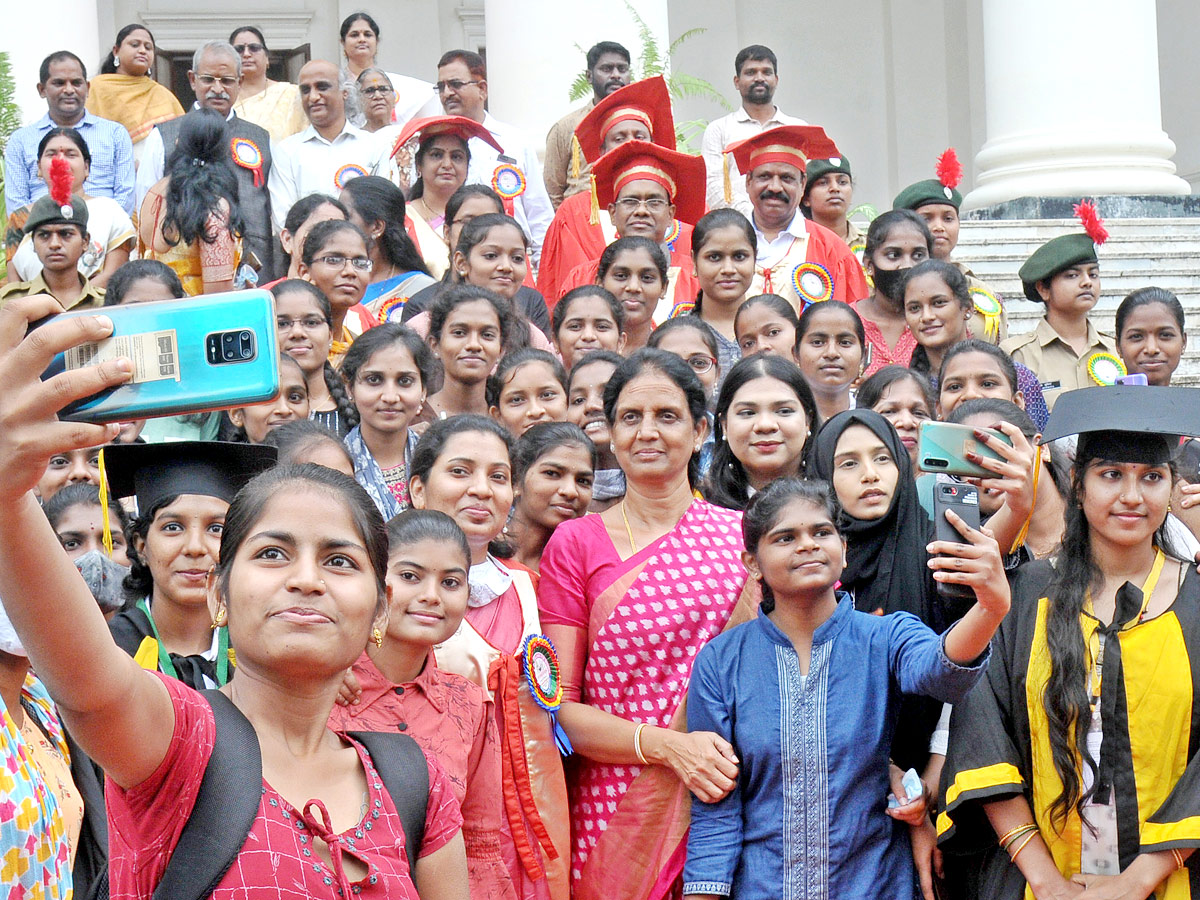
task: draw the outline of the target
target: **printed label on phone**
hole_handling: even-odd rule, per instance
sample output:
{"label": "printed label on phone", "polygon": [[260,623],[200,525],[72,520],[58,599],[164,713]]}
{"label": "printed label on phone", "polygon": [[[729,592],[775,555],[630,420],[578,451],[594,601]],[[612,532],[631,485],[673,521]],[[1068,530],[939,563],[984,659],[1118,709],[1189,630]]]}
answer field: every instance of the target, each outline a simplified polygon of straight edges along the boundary
{"label": "printed label on phone", "polygon": [[78,369],[121,357],[129,358],[133,364],[133,373],[129,383],[142,383],[169,379],[179,382],[178,349],[176,331],[173,329],[112,337],[102,341],[85,344],[65,351],[66,370]]}

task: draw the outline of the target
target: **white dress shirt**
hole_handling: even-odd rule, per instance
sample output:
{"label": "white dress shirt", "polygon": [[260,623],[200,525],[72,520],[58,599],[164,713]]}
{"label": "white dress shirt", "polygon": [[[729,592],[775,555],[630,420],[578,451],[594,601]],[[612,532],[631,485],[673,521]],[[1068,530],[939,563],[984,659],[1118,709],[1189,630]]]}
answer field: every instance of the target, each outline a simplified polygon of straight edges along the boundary
{"label": "white dress shirt", "polygon": [[410,76],[387,72],[387,76],[392,83],[397,100],[395,107],[395,124],[401,128],[412,119],[444,115],[439,98],[432,84]]}
{"label": "white dress shirt", "polygon": [[787,125],[808,125],[805,120],[784,114],[776,107],[774,113],[766,123],[761,123],[751,117],[744,106],[734,112],[713,121],[706,127],[702,141],[702,153],[706,168],[706,199],[709,210],[731,206],[750,218],[752,209],[746,189],[744,173],[740,173],[732,154],[728,157],[733,203],[726,203],[724,195],[724,173],[723,164],[724,148],[731,144],[754,136],[767,129]]}
{"label": "white dress shirt", "polygon": [[554,210],[545,187],[542,168],[536,153],[521,132],[513,126],[500,122],[488,113],[482,122],[504,150],[503,157],[491,146],[478,138],[472,138],[469,145],[471,157],[466,182],[492,185],[493,174],[500,165],[509,164],[521,170],[525,181],[525,191],[513,200],[514,217],[531,239],[531,256],[536,267],[547,228],[554,217]]}
{"label": "white dress shirt", "polygon": [[339,134],[331,142],[322,137],[312,125],[274,145],[272,166],[268,181],[274,230],[278,234],[289,211],[296,201],[312,193],[322,193],[337,197],[342,188],[335,179],[344,166],[353,166],[362,170],[361,174],[376,174],[390,149],[377,135],[363,131],[347,121]]}

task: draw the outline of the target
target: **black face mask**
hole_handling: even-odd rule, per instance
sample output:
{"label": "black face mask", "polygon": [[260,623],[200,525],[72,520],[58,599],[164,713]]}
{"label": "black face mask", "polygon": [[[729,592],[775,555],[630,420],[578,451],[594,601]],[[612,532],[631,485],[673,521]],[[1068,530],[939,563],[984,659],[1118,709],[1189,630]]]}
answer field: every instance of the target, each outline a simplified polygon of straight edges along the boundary
{"label": "black face mask", "polygon": [[874,285],[879,291],[891,300],[898,302],[901,298],[897,297],[897,290],[901,281],[911,269],[910,267],[888,270],[875,268],[872,274]]}

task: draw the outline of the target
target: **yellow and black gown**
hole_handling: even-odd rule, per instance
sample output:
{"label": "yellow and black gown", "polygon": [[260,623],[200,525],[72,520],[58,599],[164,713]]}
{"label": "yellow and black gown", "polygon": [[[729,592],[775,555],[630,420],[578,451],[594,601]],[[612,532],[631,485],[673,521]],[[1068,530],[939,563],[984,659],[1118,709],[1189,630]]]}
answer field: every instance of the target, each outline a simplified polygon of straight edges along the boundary
{"label": "yellow and black gown", "polygon": [[[1046,593],[1053,570],[1047,561],[1037,561],[1021,567],[1013,578],[1013,607],[995,637],[988,675],[953,711],[947,759],[942,776],[937,827],[953,897],[1007,900],[1033,896],[1016,866],[999,847],[981,804],[1022,794],[1028,799],[1040,832],[1060,870],[1067,877],[1080,871],[1082,821],[1073,809],[1066,821],[1051,822],[1049,808],[1062,789],[1052,762],[1043,692],[1051,668],[1045,628],[1049,604]],[[1089,614],[1080,616],[1086,645],[1095,652],[1100,632],[1105,636],[1100,697],[1103,732],[1097,785],[1110,785],[1115,802],[1119,867],[1123,871],[1139,853],[1200,848],[1200,578],[1193,565],[1184,565],[1186,575],[1172,606],[1154,618],[1142,618],[1142,591],[1127,582],[1118,593],[1113,626],[1105,627]],[[1155,900],[1200,899],[1200,853],[1156,888]]]}

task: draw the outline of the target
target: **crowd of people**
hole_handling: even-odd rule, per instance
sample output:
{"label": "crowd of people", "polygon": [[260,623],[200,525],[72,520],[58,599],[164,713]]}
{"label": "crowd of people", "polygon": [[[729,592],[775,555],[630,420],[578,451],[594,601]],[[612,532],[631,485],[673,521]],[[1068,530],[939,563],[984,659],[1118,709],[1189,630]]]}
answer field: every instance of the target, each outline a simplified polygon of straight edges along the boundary
{"label": "crowd of people", "polygon": [[[379,25],[358,12],[341,23],[343,61],[310,60],[294,84],[273,80],[263,31],[250,24],[196,49],[188,79],[196,100],[187,112],[154,77],[155,39],[144,25],[122,27],[97,76],[71,51],[51,52],[38,75],[47,115],[13,134],[6,148],[8,280],[0,306],[0,896],[16,898],[419,898],[423,900],[777,900],[781,898],[1190,898],[1200,890],[1200,462],[1200,398],[1171,382],[1188,340],[1182,306],[1171,292],[1149,284],[1124,297],[1111,324],[1095,316],[1106,232],[1095,205],[1080,198],[1078,231],[1046,242],[1019,269],[1025,297],[1045,308],[1033,331],[1010,336],[1003,298],[955,259],[962,170],[952,149],[871,222],[852,222],[853,170],[831,135],[775,106],[780,61],[767,46],[747,46],[733,60],[740,108],[707,126],[701,156],[680,151],[666,81],[633,78],[629,51],[605,40],[586,53],[593,98],[555,124],[543,143],[490,115],[485,60],[468,49],[443,54],[434,86],[378,66]],[[263,404],[103,426],[57,420],[64,406],[131,377],[123,358],[40,379],[54,355],[112,333],[105,307],[259,288],[274,296],[281,391]],[[972,477],[924,471],[923,424],[966,425]],[[965,482],[983,525],[936,504],[939,488]]]}

